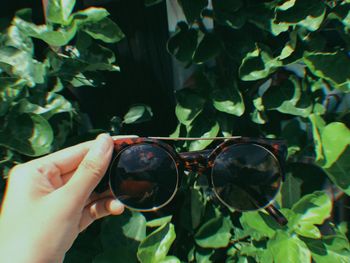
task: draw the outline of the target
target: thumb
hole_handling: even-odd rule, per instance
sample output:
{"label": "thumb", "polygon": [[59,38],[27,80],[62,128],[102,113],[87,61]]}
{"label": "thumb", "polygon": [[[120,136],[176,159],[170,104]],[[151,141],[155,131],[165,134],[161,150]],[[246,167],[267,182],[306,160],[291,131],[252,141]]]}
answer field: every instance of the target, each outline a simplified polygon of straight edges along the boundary
{"label": "thumb", "polygon": [[113,139],[109,135],[105,134],[100,134],[96,139],[91,146],[89,150],[80,164],[72,177],[66,185],[68,191],[74,194],[77,198],[81,198],[86,199],[91,193],[100,181],[104,175],[107,169],[111,159],[113,150]]}

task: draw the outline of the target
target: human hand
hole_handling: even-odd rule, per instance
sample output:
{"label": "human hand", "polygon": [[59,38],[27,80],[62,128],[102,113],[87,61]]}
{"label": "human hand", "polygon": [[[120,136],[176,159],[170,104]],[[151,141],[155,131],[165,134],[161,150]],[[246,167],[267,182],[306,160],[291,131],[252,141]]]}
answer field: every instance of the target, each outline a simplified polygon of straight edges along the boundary
{"label": "human hand", "polygon": [[109,135],[103,134],[98,136],[96,140],[80,144],[14,167],[10,172],[9,179],[0,217],[0,254],[2,263],[33,262],[62,262],[66,252],[71,246],[80,232],[97,219],[112,214],[117,215],[122,213],[124,209],[123,205],[112,197],[110,193],[97,194],[92,192],[104,175],[111,159],[113,148],[113,140]]}

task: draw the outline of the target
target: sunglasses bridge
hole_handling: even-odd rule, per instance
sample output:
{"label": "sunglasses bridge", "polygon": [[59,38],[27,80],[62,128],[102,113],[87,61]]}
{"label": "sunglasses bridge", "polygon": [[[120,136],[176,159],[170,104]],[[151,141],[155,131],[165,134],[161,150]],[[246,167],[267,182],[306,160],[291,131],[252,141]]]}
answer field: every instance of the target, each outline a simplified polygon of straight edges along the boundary
{"label": "sunglasses bridge", "polygon": [[212,149],[209,149],[205,150],[179,153],[179,156],[183,164],[185,170],[192,172],[196,172],[200,174],[205,172],[212,167],[213,163],[209,161],[209,157],[212,152]]}

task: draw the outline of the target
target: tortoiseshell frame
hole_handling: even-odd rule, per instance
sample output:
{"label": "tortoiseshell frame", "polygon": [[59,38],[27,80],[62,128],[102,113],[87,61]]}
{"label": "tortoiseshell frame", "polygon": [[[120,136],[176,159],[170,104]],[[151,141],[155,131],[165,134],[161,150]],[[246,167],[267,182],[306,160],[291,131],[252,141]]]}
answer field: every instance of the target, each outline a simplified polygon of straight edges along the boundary
{"label": "tortoiseshell frame", "polygon": [[[122,138],[114,140],[114,151],[116,154],[111,163],[117,158],[121,151],[132,145],[143,143],[152,144],[163,149],[170,154],[170,155],[175,161],[178,173],[178,177],[183,174],[184,170],[192,171],[201,174],[210,172],[216,158],[226,147],[244,143],[255,144],[261,146],[271,153],[277,160],[280,166],[280,168],[283,182],[285,179],[285,161],[287,153],[287,146],[283,140],[241,137],[235,137],[209,138],[213,140],[222,140],[223,142],[213,149],[209,149],[198,151],[177,153],[173,147],[165,141],[190,140],[199,139],[179,138],[145,137]],[[279,224],[284,225],[288,222],[281,212],[270,203],[265,207],[261,207],[256,210],[265,209]],[[178,178],[176,187],[174,193],[170,199],[164,204],[162,206],[155,209],[145,210],[148,211],[153,211],[167,205],[173,198],[178,189],[180,180]],[[109,187],[114,195],[111,185],[111,177],[109,174]],[[220,201],[225,204],[221,199]]]}

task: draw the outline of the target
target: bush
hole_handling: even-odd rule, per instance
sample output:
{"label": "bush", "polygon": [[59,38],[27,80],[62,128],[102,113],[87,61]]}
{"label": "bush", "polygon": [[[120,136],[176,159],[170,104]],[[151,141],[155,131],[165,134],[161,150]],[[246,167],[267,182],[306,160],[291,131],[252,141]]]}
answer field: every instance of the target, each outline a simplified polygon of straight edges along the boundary
{"label": "bush", "polygon": [[[276,203],[290,223],[281,227],[263,211],[234,213],[210,201],[206,184],[199,179],[197,174],[191,173],[185,178],[170,215],[151,220],[150,216],[135,212],[126,212],[121,216],[108,218],[95,224],[79,238],[67,255],[65,262],[309,262],[349,262],[350,246],[347,237],[347,217],[341,217],[343,206],[339,205],[339,200],[345,200],[350,193],[350,153],[349,108],[343,105],[350,91],[349,24],[350,1],[290,0],[282,1],[212,0],[213,9],[207,9],[208,0],[178,0],[188,21],[179,23],[177,31],[168,41],[167,50],[185,67],[193,66],[194,70],[186,87],[176,92],[177,104],[175,111],[179,124],[172,137],[211,137],[236,135],[285,139],[288,144],[286,179]],[[19,10],[6,32],[1,34],[0,65],[1,82],[0,139],[3,175],[14,164],[44,154],[62,147],[69,135],[77,134],[79,108],[60,94],[62,90],[81,85],[100,85],[91,81],[96,70],[117,70],[114,54],[100,42],[114,43],[123,37],[123,33],[102,8],[92,8],[72,13],[75,1],[66,1],[66,6],[61,6],[61,1],[50,0],[46,25],[37,26],[31,23],[29,10]],[[151,111],[146,105],[137,105],[125,117],[124,122],[128,123],[151,118]],[[40,39],[48,45],[44,60],[38,60],[34,55],[32,38]],[[180,150],[201,150],[208,146],[211,141],[194,141],[176,146]],[[206,28],[203,18],[214,19],[214,29]],[[161,1],[145,1],[148,6]]]}

